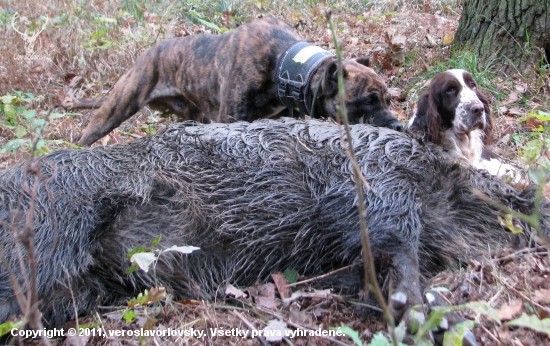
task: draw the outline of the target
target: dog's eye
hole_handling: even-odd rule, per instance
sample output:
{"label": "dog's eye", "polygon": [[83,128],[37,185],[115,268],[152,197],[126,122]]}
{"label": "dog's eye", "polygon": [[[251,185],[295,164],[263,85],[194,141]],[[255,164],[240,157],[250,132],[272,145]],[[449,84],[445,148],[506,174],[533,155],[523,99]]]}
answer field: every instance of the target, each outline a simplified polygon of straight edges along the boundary
{"label": "dog's eye", "polygon": [[456,88],[454,87],[449,87],[446,92],[446,93],[450,94],[454,94],[456,92]]}
{"label": "dog's eye", "polygon": [[477,87],[476,83],[472,81],[471,83],[470,81],[470,85],[472,88],[476,88]]}

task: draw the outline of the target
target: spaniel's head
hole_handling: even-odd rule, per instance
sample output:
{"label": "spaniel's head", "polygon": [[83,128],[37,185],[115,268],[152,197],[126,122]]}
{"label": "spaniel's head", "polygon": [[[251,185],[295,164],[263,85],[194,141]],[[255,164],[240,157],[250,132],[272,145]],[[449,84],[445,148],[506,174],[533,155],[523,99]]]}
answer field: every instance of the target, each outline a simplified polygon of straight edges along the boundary
{"label": "spaniel's head", "polygon": [[460,69],[453,69],[441,73],[432,79],[428,91],[420,97],[416,113],[410,122],[410,129],[427,134],[429,140],[435,143],[440,144],[442,133],[450,129],[457,135],[468,134],[474,130],[481,129],[484,133],[483,143],[487,144],[491,139],[492,124],[489,105],[486,97],[478,90],[478,86],[471,73]]}

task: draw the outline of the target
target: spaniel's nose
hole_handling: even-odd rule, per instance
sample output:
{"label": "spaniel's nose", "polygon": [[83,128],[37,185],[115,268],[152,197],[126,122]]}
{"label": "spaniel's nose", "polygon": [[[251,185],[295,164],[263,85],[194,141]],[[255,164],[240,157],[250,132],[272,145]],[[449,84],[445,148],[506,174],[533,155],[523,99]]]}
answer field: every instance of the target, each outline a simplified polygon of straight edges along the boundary
{"label": "spaniel's nose", "polygon": [[476,116],[478,116],[478,117],[482,115],[484,111],[484,106],[481,104],[477,103],[473,105],[472,105],[470,109],[471,113]]}

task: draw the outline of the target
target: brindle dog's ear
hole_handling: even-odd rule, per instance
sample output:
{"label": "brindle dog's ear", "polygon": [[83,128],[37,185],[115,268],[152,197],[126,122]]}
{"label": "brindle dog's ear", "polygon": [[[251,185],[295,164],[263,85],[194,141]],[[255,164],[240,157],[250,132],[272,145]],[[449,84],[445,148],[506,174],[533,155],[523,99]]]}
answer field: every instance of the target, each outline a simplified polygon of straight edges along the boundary
{"label": "brindle dog's ear", "polygon": [[[323,84],[324,94],[328,96],[332,96],[337,93],[338,89],[338,76],[337,61],[335,60],[329,64],[325,73],[324,86]],[[343,69],[343,77],[346,78],[348,74],[344,64]]]}
{"label": "brindle dog's ear", "polygon": [[355,59],[356,62],[363,65],[367,67],[370,67],[371,65],[370,59],[368,57],[364,56],[365,57],[360,57]]}

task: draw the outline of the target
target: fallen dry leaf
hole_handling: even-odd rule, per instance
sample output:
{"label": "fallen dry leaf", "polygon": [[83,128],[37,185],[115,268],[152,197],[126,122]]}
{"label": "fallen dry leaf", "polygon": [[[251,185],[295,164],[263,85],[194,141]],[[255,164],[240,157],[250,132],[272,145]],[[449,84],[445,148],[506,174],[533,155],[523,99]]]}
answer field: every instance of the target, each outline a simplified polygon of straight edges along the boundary
{"label": "fallen dry leaf", "polygon": [[504,115],[508,115],[508,111],[509,111],[508,107],[502,106],[500,107],[498,107],[498,111],[502,114]]}
{"label": "fallen dry leaf", "polygon": [[274,298],[258,296],[258,297],[255,298],[257,304],[264,307],[272,310],[277,309],[278,305]]}
{"label": "fallen dry leaf", "polygon": [[184,305],[195,306],[199,306],[201,304],[200,301],[194,300],[178,300],[177,302],[180,304]]}
{"label": "fallen dry leaf", "polygon": [[448,45],[452,43],[454,39],[454,34],[445,34],[442,39],[442,43],[446,45]]}
{"label": "fallen dry leaf", "polygon": [[244,297],[246,296],[244,292],[240,290],[233,286],[234,285],[228,284],[225,291],[225,295],[228,296],[230,295],[235,297],[236,298]]}
{"label": "fallen dry leaf", "polygon": [[528,90],[528,87],[526,83],[519,83],[515,85],[516,90],[520,93],[523,94]]}
{"label": "fallen dry leaf", "polygon": [[511,91],[509,95],[508,96],[507,100],[506,100],[502,102],[501,101],[501,105],[507,105],[515,102],[519,100],[519,95],[517,91]]}
{"label": "fallen dry leaf", "polygon": [[510,303],[511,304],[506,304],[501,307],[501,308],[497,310],[497,313],[500,318],[501,321],[507,321],[512,319],[513,317],[521,312],[523,306],[523,302],[520,300],[515,300]]}
{"label": "fallen dry leaf", "polygon": [[91,335],[85,336],[87,335],[81,335],[83,336],[77,335],[69,335],[66,337],[65,344],[67,346],[79,346],[86,345],[91,337]]}
{"label": "fallen dry leaf", "polygon": [[517,116],[521,116],[525,114],[525,111],[518,107],[513,107],[509,109],[509,113],[512,115]]}
{"label": "fallen dry leaf", "polygon": [[260,284],[256,285],[256,287],[258,291],[258,296],[260,296],[274,299],[275,297],[275,285],[271,283],[267,283],[265,284]]}
{"label": "fallen dry leaf", "polygon": [[[533,295],[533,299],[538,303],[550,303],[550,289],[540,289],[536,291],[535,291]],[[550,185],[547,185],[549,184],[545,185],[545,189]]]}
{"label": "fallen dry leaf", "polygon": [[270,320],[267,325],[264,329],[264,335],[265,339],[269,342],[278,342],[282,340],[283,336],[286,336],[287,326],[286,322],[277,320]]}
{"label": "fallen dry leaf", "polygon": [[298,307],[298,304],[294,303],[296,304],[292,304],[289,308],[290,312],[289,313],[289,317],[292,322],[297,323],[302,325],[307,324],[311,322],[310,319],[307,314]]}
{"label": "fallen dry leaf", "polygon": [[289,287],[289,283],[285,277],[284,276],[282,272],[276,272],[272,274],[272,278],[279,294],[282,299],[288,298],[291,296],[292,292],[291,288]]}
{"label": "fallen dry leaf", "polygon": [[532,117],[526,119],[526,129],[530,131],[535,131],[541,127],[542,127],[543,123],[543,122],[536,118]]}
{"label": "fallen dry leaf", "polygon": [[402,89],[398,88],[389,88],[390,95],[392,96],[392,100],[399,102],[403,102],[406,100],[407,94]]}

